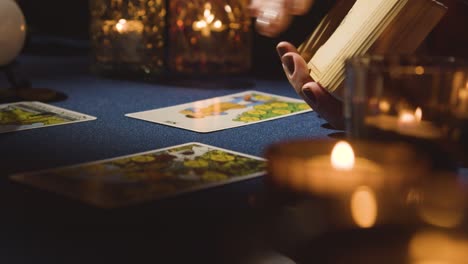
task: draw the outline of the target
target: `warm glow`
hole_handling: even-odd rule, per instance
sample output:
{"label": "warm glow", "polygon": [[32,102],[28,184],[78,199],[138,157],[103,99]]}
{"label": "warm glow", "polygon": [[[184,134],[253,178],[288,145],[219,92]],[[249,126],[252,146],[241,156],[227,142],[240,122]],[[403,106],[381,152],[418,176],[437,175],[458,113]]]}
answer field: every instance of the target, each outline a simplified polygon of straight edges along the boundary
{"label": "warm glow", "polygon": [[414,116],[415,116],[415,120],[418,122],[420,122],[422,119],[422,110],[419,106],[415,111]]}
{"label": "warm glow", "polygon": [[410,125],[420,123],[420,122],[422,118],[422,111],[419,107],[413,112],[406,110],[400,112],[398,119],[398,123],[401,125]]}
{"label": "warm glow", "polygon": [[402,123],[411,123],[415,121],[415,117],[412,113],[406,112],[404,112],[399,115],[399,121]]}
{"label": "warm glow", "polygon": [[178,19],[176,23],[178,27],[183,27],[184,24],[182,20]]}
{"label": "warm glow", "polygon": [[227,13],[231,13],[232,12],[232,8],[228,5],[224,5],[226,6],[224,8]]}
{"label": "warm glow", "polygon": [[465,87],[461,88],[458,93],[458,99],[462,101],[465,101],[468,97],[468,82],[467,80]]}
{"label": "warm glow", "polygon": [[205,20],[208,24],[213,22],[213,21],[215,17],[211,12],[211,11],[206,9],[204,12],[204,16]]}
{"label": "warm glow", "polygon": [[[211,4],[207,3],[203,12],[203,18],[200,20],[193,22],[192,27],[194,31],[200,31],[202,36],[207,37],[211,36],[211,31],[219,32],[224,30],[225,28],[222,22],[218,19],[215,20],[215,16],[211,11]],[[228,12],[227,10],[231,10],[230,6],[226,5],[224,9]]]}
{"label": "warm glow", "polygon": [[445,233],[432,231],[418,232],[411,240],[409,244],[409,253],[412,263],[418,264],[439,263],[465,263],[468,258],[468,241],[463,240],[452,237]]}
{"label": "warm glow", "polygon": [[[418,208],[419,215],[423,221],[431,225],[444,228],[453,228],[459,226],[465,218],[466,198],[463,190],[456,181],[446,180],[440,180],[436,181],[434,180],[429,184],[425,184],[423,191],[425,194]],[[449,174],[442,176],[454,176]]]}
{"label": "warm glow", "polygon": [[216,29],[220,29],[222,26],[222,22],[220,20],[216,20],[213,24],[213,27]]}
{"label": "warm glow", "polygon": [[467,89],[460,89],[458,94],[458,98],[461,100],[466,100],[468,97],[468,93]]}
{"label": "warm glow", "polygon": [[353,168],[354,166],[355,161],[355,157],[354,152],[350,144],[344,141],[339,141],[334,147],[332,151],[331,158],[331,163],[333,167],[333,168],[343,170],[349,170]]}
{"label": "warm glow", "polygon": [[381,100],[379,103],[379,110],[384,113],[390,112],[389,111],[391,107],[390,103],[389,102],[385,100]]}
{"label": "warm glow", "polygon": [[194,29],[198,29],[199,30],[204,28],[208,25],[207,24],[205,21],[201,20],[194,22],[194,26],[193,24]]}
{"label": "warm glow", "polygon": [[415,74],[419,75],[423,75],[425,72],[425,71],[424,67],[420,66],[416,66],[418,67],[415,67],[414,72],[415,70]]}
{"label": "warm glow", "polygon": [[125,26],[127,22],[125,19],[120,19],[116,25],[116,28],[118,32],[122,32],[125,28]]}
{"label": "warm glow", "polygon": [[377,217],[378,210],[377,201],[373,190],[366,186],[363,186],[356,189],[351,198],[351,211],[352,217],[355,222],[359,227],[364,228],[369,228],[375,225]]}

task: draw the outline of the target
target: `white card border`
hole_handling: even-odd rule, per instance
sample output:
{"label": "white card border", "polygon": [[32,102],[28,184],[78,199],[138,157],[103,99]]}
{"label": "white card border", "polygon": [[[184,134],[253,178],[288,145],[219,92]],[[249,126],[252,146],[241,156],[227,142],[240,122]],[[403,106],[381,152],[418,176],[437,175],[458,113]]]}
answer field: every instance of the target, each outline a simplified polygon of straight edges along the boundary
{"label": "white card border", "polygon": [[255,93],[272,96],[276,97],[280,99],[284,99],[288,101],[305,102],[301,99],[278,95],[272,93],[262,92],[254,90],[248,90],[242,92],[212,97],[195,101],[188,102],[170,106],[158,108],[125,114],[126,117],[132,118],[143,121],[158,124],[177,128],[185,130],[192,131],[200,133],[207,133],[245,126],[270,121],[287,117],[313,111],[312,108],[300,111],[263,120],[253,122],[245,123],[239,123],[238,125],[225,127],[212,130],[203,130],[183,127],[168,123],[161,122],[157,122],[134,116],[142,113],[174,107],[186,104],[193,104],[215,98],[222,97],[234,96],[246,93]]}

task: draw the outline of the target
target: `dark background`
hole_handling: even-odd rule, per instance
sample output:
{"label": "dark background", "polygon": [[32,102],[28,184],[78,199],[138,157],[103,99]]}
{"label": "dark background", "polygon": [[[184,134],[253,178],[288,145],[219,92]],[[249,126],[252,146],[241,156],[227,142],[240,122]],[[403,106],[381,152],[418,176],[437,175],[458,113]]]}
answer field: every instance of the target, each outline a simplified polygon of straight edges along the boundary
{"label": "dark background", "polygon": [[[18,0],[27,20],[29,33],[24,52],[29,53],[38,53],[46,55],[60,55],[72,53],[88,53],[88,32],[89,20],[88,1],[84,0]],[[275,50],[276,44],[281,40],[286,40],[299,45],[308,34],[312,32],[315,26],[327,10],[334,0],[316,0],[316,4],[307,15],[296,17],[289,29],[281,35],[275,38],[266,38],[255,33],[253,46],[252,73],[258,77],[279,78],[283,77],[281,66]],[[466,0],[440,0],[450,8],[447,15],[429,36],[419,51],[432,55],[446,55],[462,57],[468,57],[468,5]]]}

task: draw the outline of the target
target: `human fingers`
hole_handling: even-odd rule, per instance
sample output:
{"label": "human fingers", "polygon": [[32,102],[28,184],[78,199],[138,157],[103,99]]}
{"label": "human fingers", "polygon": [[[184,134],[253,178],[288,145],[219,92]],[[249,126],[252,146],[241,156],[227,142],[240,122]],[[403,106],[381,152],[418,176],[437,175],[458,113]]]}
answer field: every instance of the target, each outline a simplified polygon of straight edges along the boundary
{"label": "human fingers", "polygon": [[285,7],[285,0],[265,0],[263,1],[256,1],[253,3],[255,11],[251,11],[256,17],[255,25],[257,32],[265,36],[274,37],[285,30],[289,25],[292,18]]}
{"label": "human fingers", "polygon": [[324,119],[329,122],[330,125],[337,129],[344,129],[343,103],[339,100],[333,96],[325,89],[316,82],[307,82],[302,88],[302,94],[307,98],[306,102]]}
{"label": "human fingers", "polygon": [[292,52],[299,53],[294,45],[290,43],[285,41],[282,41],[277,44],[276,49],[280,58],[280,60],[282,56],[288,52]]}
{"label": "human fingers", "polygon": [[277,52],[281,59],[282,65],[285,73],[290,83],[298,94],[305,100],[307,99],[302,92],[302,88],[305,83],[313,81],[309,74],[309,71],[307,67],[307,63],[305,61],[297,52],[296,48],[291,44],[287,42],[280,42],[277,46]]}
{"label": "human fingers", "polygon": [[333,96],[310,77],[306,61],[298,54],[295,46],[287,42],[280,42],[277,46],[277,51],[281,59],[284,71],[290,83],[298,94],[302,97],[305,102],[314,109],[317,113],[334,127],[338,129],[344,129],[343,106],[342,102]]}

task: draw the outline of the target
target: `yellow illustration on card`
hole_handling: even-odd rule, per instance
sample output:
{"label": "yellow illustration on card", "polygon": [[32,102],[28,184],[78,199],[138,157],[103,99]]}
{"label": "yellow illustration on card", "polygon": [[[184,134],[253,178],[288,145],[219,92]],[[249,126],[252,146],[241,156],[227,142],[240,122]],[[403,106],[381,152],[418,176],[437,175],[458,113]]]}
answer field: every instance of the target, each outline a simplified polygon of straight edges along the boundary
{"label": "yellow illustration on card", "polygon": [[39,113],[31,111],[28,111],[25,109],[13,106],[8,107],[0,110],[0,125],[15,125],[20,126],[37,124],[46,125],[58,124],[63,123],[69,121],[62,118],[51,112]]}
{"label": "yellow illustration on card", "polygon": [[253,106],[253,110],[246,111],[238,115],[233,121],[245,122],[246,123],[264,120],[272,118],[291,114],[293,113],[310,109],[310,108],[306,103],[290,102],[275,100],[262,104]]}

